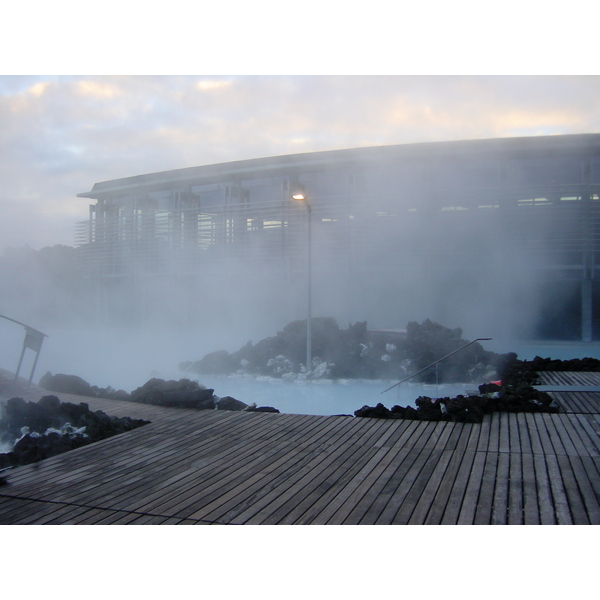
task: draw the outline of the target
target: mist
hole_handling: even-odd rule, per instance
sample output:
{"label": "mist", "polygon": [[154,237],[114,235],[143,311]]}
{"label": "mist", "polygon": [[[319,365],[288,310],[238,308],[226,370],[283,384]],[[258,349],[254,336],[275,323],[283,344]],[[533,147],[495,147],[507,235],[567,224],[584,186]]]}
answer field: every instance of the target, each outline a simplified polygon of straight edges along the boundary
{"label": "mist", "polygon": [[[467,159],[435,158],[435,171],[421,165],[354,161],[350,170],[345,166],[320,166],[298,176],[312,205],[312,316],[334,317],[341,327],[365,320],[369,329],[404,329],[408,322],[429,319],[449,328],[462,328],[464,338],[492,337],[484,348],[500,352],[517,351],[520,358],[533,358],[545,338],[550,355],[569,353],[573,357],[597,354],[597,345],[581,343],[581,280],[573,275],[581,248],[582,212],[570,208],[582,202],[571,193],[544,193],[547,178],[572,180],[579,163],[575,159],[563,175],[556,169],[523,172],[519,156],[504,158],[508,175],[491,160],[484,161],[477,172]],[[101,250],[90,241],[89,221],[78,225],[78,247],[57,246],[40,250],[7,249],[0,263],[2,272],[0,313],[47,333],[36,371],[36,380],[46,372],[76,374],[93,385],[130,391],[154,376],[167,379],[187,376],[177,368],[181,361],[195,361],[215,350],[235,351],[249,341],[255,343],[307,315],[308,215],[305,207],[291,202],[287,178],[275,175],[239,180],[240,196],[220,184],[193,185],[187,194],[157,192],[144,209],[125,205],[118,220],[105,222]],[[2,322],[1,366],[13,372],[20,352],[23,330]],[[520,178],[521,194],[504,203],[503,178]],[[177,214],[168,212],[172,201],[180,202]],[[231,395],[225,380],[218,395]],[[25,360],[21,376],[30,368]]]}

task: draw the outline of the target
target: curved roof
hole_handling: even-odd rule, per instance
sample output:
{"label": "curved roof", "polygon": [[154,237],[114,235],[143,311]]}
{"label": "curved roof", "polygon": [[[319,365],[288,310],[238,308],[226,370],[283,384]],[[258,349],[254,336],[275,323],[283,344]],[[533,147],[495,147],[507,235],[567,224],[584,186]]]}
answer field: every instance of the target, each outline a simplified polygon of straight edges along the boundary
{"label": "curved roof", "polygon": [[600,154],[600,133],[552,136],[544,136],[439,142],[433,142],[366,147],[305,153],[251,159],[164,171],[95,183],[91,191],[77,194],[78,197],[97,199],[108,196],[125,194],[130,191],[147,191],[166,188],[175,184],[190,185],[233,179],[271,176],[303,171],[308,167],[322,168],[362,162],[374,162],[396,160],[426,160],[440,157],[491,154],[513,154],[517,156],[533,153],[548,154],[574,152]]}

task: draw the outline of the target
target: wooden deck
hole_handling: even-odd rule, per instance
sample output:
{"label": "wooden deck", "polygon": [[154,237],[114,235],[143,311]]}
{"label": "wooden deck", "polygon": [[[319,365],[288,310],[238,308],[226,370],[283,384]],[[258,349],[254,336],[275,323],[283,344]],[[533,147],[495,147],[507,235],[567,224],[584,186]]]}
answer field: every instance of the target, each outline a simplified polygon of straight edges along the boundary
{"label": "wooden deck", "polygon": [[[573,399],[569,392],[551,394],[567,409],[559,414],[494,413],[481,424],[442,423],[345,417],[166,409],[138,404],[57,394],[64,401],[89,403],[90,408],[116,415],[153,420],[149,425],[49,459],[3,473],[8,485],[0,486],[0,524],[508,524],[600,524],[600,415],[597,404]],[[36,401],[47,392],[33,386],[16,395],[14,385],[0,376],[0,392]]]}

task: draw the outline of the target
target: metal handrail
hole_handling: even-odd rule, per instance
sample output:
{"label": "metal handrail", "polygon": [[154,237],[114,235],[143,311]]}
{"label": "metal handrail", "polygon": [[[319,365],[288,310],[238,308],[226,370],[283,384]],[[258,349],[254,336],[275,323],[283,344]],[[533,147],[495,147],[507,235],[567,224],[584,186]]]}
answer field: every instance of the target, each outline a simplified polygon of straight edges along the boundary
{"label": "metal handrail", "polygon": [[439,363],[452,355],[464,349],[474,343],[480,341],[485,341],[493,339],[491,338],[478,338],[474,340],[455,350],[441,358],[433,362],[425,367],[405,378],[380,393],[382,394],[390,390],[404,382],[419,374],[433,366]]}
{"label": "metal handrail", "polygon": [[24,355],[27,348],[33,350],[36,354],[30,374],[28,385],[30,385],[33,377],[38,360],[44,338],[49,336],[26,324],[1,314],[0,317],[7,320],[22,326],[25,328],[25,337],[19,361],[14,379],[17,381],[21,367]]}

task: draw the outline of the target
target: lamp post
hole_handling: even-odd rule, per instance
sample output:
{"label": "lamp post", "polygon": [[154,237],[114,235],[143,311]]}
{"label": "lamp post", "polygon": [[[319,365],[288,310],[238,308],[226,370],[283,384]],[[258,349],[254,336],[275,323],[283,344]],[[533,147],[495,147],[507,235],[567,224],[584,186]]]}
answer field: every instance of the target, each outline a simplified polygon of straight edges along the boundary
{"label": "lamp post", "polygon": [[311,214],[311,205],[303,191],[299,191],[291,196],[293,200],[304,203],[307,209],[308,221],[308,287],[307,318],[307,331],[306,354],[306,365],[307,373],[312,371],[312,337],[311,333],[312,293],[312,246],[311,223],[312,219]]}

